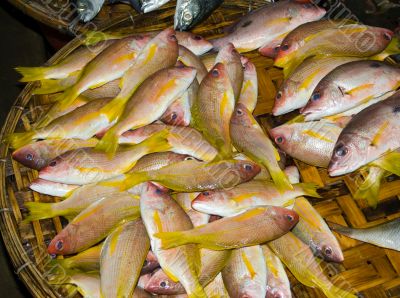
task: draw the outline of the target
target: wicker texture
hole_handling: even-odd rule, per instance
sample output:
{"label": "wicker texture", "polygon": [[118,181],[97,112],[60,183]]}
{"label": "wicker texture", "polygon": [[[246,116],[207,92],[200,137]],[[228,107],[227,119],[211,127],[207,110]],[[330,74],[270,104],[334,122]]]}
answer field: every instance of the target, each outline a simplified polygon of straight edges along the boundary
{"label": "wicker texture", "polygon": [[[71,287],[51,287],[43,275],[45,263],[48,259],[46,247],[49,242],[63,227],[60,218],[49,219],[26,224],[21,223],[24,213],[23,203],[27,201],[40,201],[47,202],[54,201],[55,198],[38,194],[28,189],[30,182],[37,177],[37,172],[26,168],[10,159],[10,151],[4,143],[0,146],[1,158],[1,177],[2,189],[0,197],[1,218],[0,227],[8,252],[18,275],[24,282],[35,297],[57,297],[60,292],[64,296]],[[303,182],[314,182],[320,186],[323,198],[311,200],[315,207],[326,220],[355,227],[369,227],[400,216],[400,180],[393,176],[388,177],[382,184],[379,203],[377,209],[371,209],[365,202],[353,200],[352,195],[357,188],[357,181],[364,178],[360,173],[334,178],[329,177],[326,170],[313,167],[294,160],[299,169]],[[333,281],[345,288],[350,287],[362,293],[364,297],[400,297],[400,252],[384,249],[341,236],[337,236],[344,251],[345,261],[341,264],[331,264],[326,268]],[[272,111],[273,102],[277,88],[283,82],[283,74],[279,69],[272,67],[273,61],[260,56],[256,53],[245,54],[256,64],[259,83],[259,99],[255,114],[260,115],[259,119],[266,128],[282,123],[294,114],[276,118],[267,115]],[[1,133],[2,137],[17,130],[29,129],[31,124],[48,105],[49,100],[48,96],[32,96],[31,92],[35,86],[35,82],[27,85],[16,101],[9,114]],[[227,1],[205,22],[193,31],[209,38],[223,33],[221,29],[249,10],[249,3],[245,1]],[[147,31],[161,29],[171,25],[174,12],[172,7],[142,16],[131,17],[119,20],[105,29],[115,29],[128,26],[137,31]],[[303,286],[289,274],[293,292],[296,297],[324,297],[321,291]],[[55,63],[79,46],[79,40],[73,40],[53,57],[48,63]],[[262,5],[265,1],[252,1],[252,8]]]}

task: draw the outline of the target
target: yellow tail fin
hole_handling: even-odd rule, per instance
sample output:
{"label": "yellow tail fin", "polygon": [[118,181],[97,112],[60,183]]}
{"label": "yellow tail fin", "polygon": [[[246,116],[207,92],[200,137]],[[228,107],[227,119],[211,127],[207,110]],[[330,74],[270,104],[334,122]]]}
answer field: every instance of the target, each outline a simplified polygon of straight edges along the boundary
{"label": "yellow tail fin", "polygon": [[186,238],[185,231],[177,231],[175,232],[167,232],[155,233],[154,236],[160,239],[161,239],[161,248],[163,249],[167,249],[172,248],[190,243]]}
{"label": "yellow tail fin", "polygon": [[292,190],[293,188],[293,186],[292,186],[284,172],[278,167],[277,169],[271,169],[271,167],[267,167],[271,175],[271,177],[278,190],[281,192],[283,192],[287,190]]}
{"label": "yellow tail fin", "polygon": [[365,180],[358,189],[354,196],[357,199],[363,199],[367,200],[369,206],[376,208],[378,201],[380,187],[382,179],[386,171],[377,167],[371,167],[369,170],[369,174]]}
{"label": "yellow tail fin", "polygon": [[54,68],[50,67],[16,67],[15,70],[20,73],[23,77],[20,80],[20,82],[28,82],[40,80],[47,79],[48,72]]}
{"label": "yellow tail fin", "polygon": [[54,100],[58,102],[60,108],[65,108],[69,106],[70,104],[74,102],[74,100],[81,94],[75,90],[74,86],[71,87],[67,89],[59,96]]}
{"label": "yellow tail fin", "polygon": [[381,168],[398,176],[400,176],[400,152],[391,152],[374,161],[372,164],[377,166]]}
{"label": "yellow tail fin", "polygon": [[106,153],[110,156],[108,157],[113,157],[115,154],[118,148],[119,144],[118,145],[119,137],[113,126],[113,128],[109,129],[96,146],[95,149]]}
{"label": "yellow tail fin", "polygon": [[118,33],[113,33],[111,34],[106,32],[98,31],[89,31],[84,35],[86,35],[84,41],[83,40],[83,45],[88,46],[96,44],[101,41],[103,41],[111,39],[119,39],[123,37],[122,35],[120,36],[119,37]]}
{"label": "yellow tail fin", "polygon": [[375,55],[370,58],[372,60],[378,60],[382,61],[386,59],[388,57],[392,55],[399,54],[400,52],[400,42],[399,38],[395,37],[393,37],[391,41],[387,47],[380,53]]}
{"label": "yellow tail fin", "polygon": [[22,221],[25,223],[35,221],[43,219],[51,218],[55,217],[59,215],[54,212],[52,208],[53,204],[51,203],[31,202],[27,202],[23,205],[29,210],[29,215]]}
{"label": "yellow tail fin", "polygon": [[100,185],[114,187],[119,186],[120,190],[121,191],[125,191],[141,183],[146,182],[150,180],[150,178],[146,172],[133,172],[125,175],[125,179],[117,181],[105,181],[99,182]]}
{"label": "yellow tail fin", "polygon": [[313,183],[298,183],[300,184],[296,184],[301,187],[304,192],[304,195],[319,198],[321,198],[321,196],[317,193],[318,185],[317,185]]}
{"label": "yellow tail fin", "polygon": [[201,285],[199,281],[197,279],[197,281],[191,288],[186,290],[189,298],[206,298],[208,297],[204,289]]}
{"label": "yellow tail fin", "polygon": [[60,92],[65,90],[70,86],[64,86],[61,84],[62,80],[45,79],[41,81],[41,87],[37,88],[32,91],[32,94],[36,94],[39,95],[44,94],[48,94]]}
{"label": "yellow tail fin", "polygon": [[17,149],[32,142],[35,138],[36,136],[36,132],[34,131],[27,131],[29,132],[18,133],[14,133],[7,136],[6,137],[6,142],[8,142],[12,148]]}
{"label": "yellow tail fin", "polygon": [[325,285],[321,286],[320,288],[327,297],[328,298],[339,298],[337,297],[344,298],[357,298],[357,296],[336,286],[332,284],[329,285],[331,286]]}
{"label": "yellow tail fin", "polygon": [[120,117],[124,111],[125,106],[128,99],[124,98],[117,97],[103,107],[102,108],[100,112],[106,115],[110,122]]}

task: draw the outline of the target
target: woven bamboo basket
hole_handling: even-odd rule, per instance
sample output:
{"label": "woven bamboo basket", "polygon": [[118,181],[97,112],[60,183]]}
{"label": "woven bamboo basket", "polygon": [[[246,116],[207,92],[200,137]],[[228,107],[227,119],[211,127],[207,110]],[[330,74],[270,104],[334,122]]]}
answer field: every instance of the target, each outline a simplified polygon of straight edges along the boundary
{"label": "woven bamboo basket", "polygon": [[[46,247],[49,242],[62,228],[62,220],[58,218],[37,221],[30,224],[21,224],[25,214],[23,204],[27,201],[37,201],[50,202],[58,199],[30,191],[28,187],[31,181],[37,177],[37,172],[24,167],[11,159],[9,147],[3,143],[0,148],[1,181],[2,185],[0,196],[0,227],[4,241],[17,275],[26,285],[34,297],[64,297],[73,292],[73,286],[50,286],[46,280],[45,265],[49,258]],[[356,200],[352,197],[363,177],[362,173],[333,178],[329,177],[326,170],[310,166],[298,161],[288,161],[295,163],[299,168],[303,182],[313,182],[321,187],[320,193],[324,198],[311,200],[317,210],[326,220],[354,227],[370,227],[400,217],[400,180],[393,176],[387,177],[381,188],[378,207],[372,210],[364,201]],[[356,290],[364,297],[400,297],[400,252],[381,248],[344,237],[336,234],[344,252],[345,260],[340,264],[325,263],[326,272],[337,285]],[[245,54],[256,64],[259,81],[259,94],[258,103],[255,113],[262,124],[267,128],[278,125],[294,115],[277,118],[270,117],[276,91],[283,80],[282,70],[273,67],[273,60],[260,56],[255,52]],[[1,137],[18,130],[29,130],[31,125],[49,105],[49,96],[31,96],[36,84],[32,83],[27,85],[15,102],[9,114],[1,133]],[[264,0],[243,1],[228,0],[201,25],[193,31],[207,37],[212,37],[222,34],[222,28],[252,9],[264,4]],[[174,8],[172,7],[148,14],[118,20],[102,29],[109,30],[131,27],[134,32],[158,30],[171,25],[173,21]],[[303,286],[288,272],[294,297],[325,297],[319,290]],[[80,45],[80,40],[74,39],[49,60],[49,64],[57,62]]]}

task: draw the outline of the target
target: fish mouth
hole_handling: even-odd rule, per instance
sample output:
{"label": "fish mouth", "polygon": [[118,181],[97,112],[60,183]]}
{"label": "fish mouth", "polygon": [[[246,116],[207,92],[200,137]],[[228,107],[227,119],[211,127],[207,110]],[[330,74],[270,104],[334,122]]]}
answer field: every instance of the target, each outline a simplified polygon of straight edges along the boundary
{"label": "fish mouth", "polygon": [[346,174],[346,169],[339,167],[340,166],[333,164],[335,163],[330,163],[328,167],[328,172],[331,177],[335,177],[340,176]]}

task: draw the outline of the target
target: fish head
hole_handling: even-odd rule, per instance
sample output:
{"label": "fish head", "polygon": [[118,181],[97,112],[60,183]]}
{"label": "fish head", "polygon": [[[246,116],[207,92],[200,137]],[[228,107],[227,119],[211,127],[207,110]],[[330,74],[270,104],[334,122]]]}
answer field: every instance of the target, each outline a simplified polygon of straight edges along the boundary
{"label": "fish head", "polygon": [[215,61],[216,63],[220,62],[226,64],[230,62],[231,61],[235,61],[241,60],[241,56],[236,49],[233,44],[229,42],[220,49],[220,51],[219,51]]}
{"label": "fish head", "polygon": [[225,65],[222,63],[216,63],[212,69],[208,73],[204,78],[200,85],[200,89],[213,91],[216,92],[226,92],[228,97],[231,91],[233,97],[233,91],[231,83]]}
{"label": "fish head", "polygon": [[250,180],[260,173],[261,169],[259,165],[255,163],[250,161],[245,161],[237,160],[236,159],[234,168],[236,172],[240,179],[240,182],[245,182]]}
{"label": "fish head", "polygon": [[365,46],[365,51],[369,50],[368,46],[377,45],[382,45],[382,47],[386,47],[392,41],[394,34],[394,32],[388,29],[379,27],[368,27],[368,31],[364,34],[366,35],[361,37],[360,39],[364,39],[364,41],[368,38],[369,40],[367,44],[368,45],[365,45],[366,42],[362,43],[362,46],[360,42],[359,41],[361,47]]}
{"label": "fish head", "polygon": [[151,277],[149,281],[145,285],[144,289],[148,292],[159,295],[171,295],[175,294],[178,290],[180,290],[179,284],[178,284],[174,282],[170,279],[168,277],[164,272],[164,271],[160,269],[155,272]]}
{"label": "fish head", "polygon": [[235,202],[230,199],[224,191],[204,191],[197,196],[192,202],[191,205],[194,210],[205,213],[212,214],[217,210],[215,209],[222,210],[228,206],[226,205],[231,205]]}
{"label": "fish head", "polygon": [[298,87],[295,81],[294,81],[289,78],[285,80],[285,81],[281,88],[277,93],[275,97],[274,106],[272,112],[274,116],[277,116],[285,114],[297,108],[292,107],[294,106],[292,105],[296,103],[296,99],[298,92],[301,92]]}
{"label": "fish head", "polygon": [[171,28],[166,28],[155,36],[153,40],[156,45],[166,49],[168,49],[168,51],[176,51],[178,54],[178,43],[176,35],[176,32]]}
{"label": "fish head", "polygon": [[97,15],[101,8],[104,1],[99,1],[81,0],[77,0],[76,5],[78,15],[81,21],[86,22],[87,22],[91,20]]}
{"label": "fish head", "polygon": [[270,216],[274,218],[275,222],[280,228],[280,229],[284,231],[288,231],[292,229],[297,223],[299,220],[299,216],[295,211],[281,207],[275,207],[275,206],[270,208],[269,213],[270,211]]}
{"label": "fish head", "polygon": [[[149,252],[143,265],[141,272],[142,275],[145,274],[153,272],[158,266],[159,268],[159,263],[156,257],[152,251],[149,251]],[[149,279],[150,281],[150,278]]]}
{"label": "fish head", "polygon": [[250,127],[254,124],[256,120],[252,117],[251,112],[247,109],[245,105],[241,103],[238,103],[235,108],[231,118],[231,124],[238,125],[246,127]]}
{"label": "fish head", "polygon": [[213,48],[212,44],[210,42],[200,35],[196,35],[190,32],[177,31],[176,34],[177,39],[179,44],[184,46],[194,53],[194,54],[199,56],[200,55],[204,54],[209,51]]}
{"label": "fish head", "polygon": [[182,66],[174,66],[176,67],[171,67],[168,71],[168,76],[177,80],[188,88],[193,81],[196,77],[197,71],[196,69],[192,67]]}
{"label": "fish head", "polygon": [[265,285],[259,283],[252,280],[250,281],[246,282],[245,283],[240,290],[238,297],[239,298],[247,298],[260,297],[260,293],[261,293],[264,291]]}
{"label": "fish head", "polygon": [[322,243],[321,246],[317,247],[316,249],[318,254],[322,256],[324,260],[338,263],[343,262],[344,258],[343,254],[340,248],[335,248],[338,246],[334,245],[330,245],[329,241],[325,241],[325,243]]}
{"label": "fish head", "polygon": [[275,287],[268,285],[267,286],[267,290],[266,297],[264,298],[280,298],[291,297],[291,293],[286,293],[285,289],[281,288],[275,286]]}
{"label": "fish head", "polygon": [[120,144],[138,144],[150,137],[153,134],[158,132],[162,130],[167,127],[165,125],[161,123],[162,124],[156,123],[158,124],[152,124],[144,126],[134,130],[129,130],[123,133],[120,138],[119,140]]}
{"label": "fish head", "polygon": [[35,148],[32,144],[28,144],[28,145],[22,147],[16,150],[12,153],[12,158],[25,166],[30,167],[28,168],[39,170],[46,166],[48,162],[48,160],[42,157],[40,150],[38,150],[37,145],[35,150]]}
{"label": "fish head", "polygon": [[72,232],[71,234],[69,230],[64,229],[62,231],[53,238],[48,247],[48,253],[54,255],[65,255],[70,254],[74,252],[74,243],[77,241],[73,239]]}
{"label": "fish head", "polygon": [[52,160],[47,166],[40,170],[39,174],[39,178],[46,179],[44,180],[57,181],[59,177],[60,178],[68,176],[74,169],[74,166],[79,166],[79,164],[77,164],[78,160],[79,159],[74,160],[75,154],[71,156],[65,154],[58,157]]}
{"label": "fish head", "polygon": [[287,152],[291,152],[291,147],[296,145],[291,142],[294,131],[291,125],[284,125],[286,124],[279,126],[269,131],[269,132],[271,136],[274,140],[277,145],[284,151]]}
{"label": "fish head", "polygon": [[202,7],[200,1],[182,1],[181,4],[176,6],[176,9],[174,17],[174,28],[177,30],[182,31],[186,31],[190,29],[193,25],[197,23],[197,21],[200,16]]}
{"label": "fish head", "polygon": [[321,118],[330,114],[330,110],[335,108],[336,106],[340,105],[341,102],[349,100],[350,95],[346,93],[345,89],[332,82],[324,81],[320,82],[311,95],[307,104],[300,111],[305,117],[306,121],[313,120],[318,120]]}
{"label": "fish head", "polygon": [[332,155],[331,160],[328,167],[328,171],[330,176],[338,176],[346,174],[354,171],[358,169],[358,165],[366,163],[364,161],[367,157],[367,152],[368,146],[363,139],[353,134],[341,134],[334,148]]}

